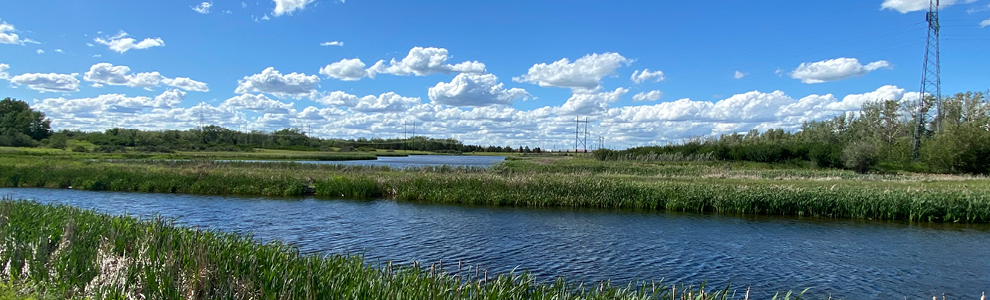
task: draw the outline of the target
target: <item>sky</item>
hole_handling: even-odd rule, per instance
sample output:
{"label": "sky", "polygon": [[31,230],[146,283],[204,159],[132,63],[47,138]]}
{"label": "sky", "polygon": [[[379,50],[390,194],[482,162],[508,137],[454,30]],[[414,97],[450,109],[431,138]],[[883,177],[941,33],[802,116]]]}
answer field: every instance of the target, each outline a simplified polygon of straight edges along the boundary
{"label": "sky", "polygon": [[[681,142],[689,138],[776,128],[798,130],[803,123],[855,112],[867,101],[918,99],[927,31],[928,0],[690,1],[514,1],[400,0],[108,1],[0,1],[0,96],[24,100],[51,118],[54,129],[102,131],[114,127],[155,130],[195,128],[205,123],[242,131],[296,128],[324,138],[399,138],[410,135],[459,139],[469,144],[574,149],[576,119],[588,119],[588,147],[620,148]],[[941,0],[941,75],[943,94],[989,89],[990,79],[990,0]]]}

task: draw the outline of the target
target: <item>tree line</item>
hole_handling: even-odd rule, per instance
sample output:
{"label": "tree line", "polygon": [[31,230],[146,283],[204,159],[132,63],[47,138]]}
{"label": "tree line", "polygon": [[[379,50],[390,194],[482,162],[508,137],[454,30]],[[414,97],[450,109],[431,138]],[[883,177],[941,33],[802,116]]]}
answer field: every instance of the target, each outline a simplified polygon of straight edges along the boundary
{"label": "tree line", "polygon": [[[762,162],[766,163],[809,162],[819,167],[851,169],[860,172],[881,172],[904,171],[938,173],[990,174],[990,106],[981,92],[966,92],[943,99],[938,117],[918,123],[918,116],[936,112],[936,100],[932,97],[925,97],[922,101],[906,102],[890,100],[866,102],[859,113],[840,115],[830,120],[804,123],[799,131],[790,132],[780,129],[761,131],[753,130],[745,134],[728,134],[707,138],[698,138],[676,145],[640,147],[618,151],[602,149],[593,154],[599,160],[632,160],[676,154],[680,157],[710,157],[717,160]],[[921,142],[917,152],[914,151],[914,138],[916,130],[920,134]]]}
{"label": "tree line", "polygon": [[[94,150],[101,152],[117,152],[129,149],[145,152],[204,151],[250,151],[256,148],[308,151],[346,151],[397,150],[429,151],[443,153],[484,152],[508,152],[541,153],[542,149],[525,147],[466,145],[455,139],[440,139],[418,136],[406,139],[359,138],[355,139],[323,138],[310,136],[298,129],[284,129],[272,132],[253,131],[243,132],[215,126],[184,130],[161,130],[153,131],[133,129],[113,128],[101,132],[96,131],[65,130],[54,132],[51,128],[51,121],[45,117],[44,113],[32,110],[26,102],[7,98],[0,101],[0,146],[15,147],[33,147],[42,146],[65,149],[69,139],[87,141],[98,147]],[[89,151],[77,146],[76,151]]]}

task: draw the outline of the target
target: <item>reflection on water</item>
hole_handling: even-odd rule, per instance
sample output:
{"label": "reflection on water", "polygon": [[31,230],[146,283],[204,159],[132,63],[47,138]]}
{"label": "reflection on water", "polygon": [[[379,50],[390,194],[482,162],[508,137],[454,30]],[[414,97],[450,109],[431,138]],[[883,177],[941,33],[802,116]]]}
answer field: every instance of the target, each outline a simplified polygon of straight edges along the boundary
{"label": "reflection on water", "polygon": [[610,279],[622,283],[638,279],[660,279],[693,285],[707,279],[710,285],[723,285],[731,281],[738,288],[750,287],[757,296],[771,296],[774,291],[812,287],[807,295],[853,299],[922,299],[936,294],[977,299],[982,291],[990,289],[990,230],[987,226],[920,225],[842,220],[801,220],[793,218],[743,218],[709,215],[693,215],[591,210],[506,208],[416,204],[391,201],[361,201],[301,199],[274,199],[33,189],[0,189],[0,195],[34,199],[44,203],[62,203],[117,214],[148,216],[154,214],[178,218],[181,224],[252,233],[264,240],[279,239],[298,246],[304,251],[364,253],[368,260],[461,262],[501,273],[517,268],[528,270],[548,280],[556,276],[588,282]]}

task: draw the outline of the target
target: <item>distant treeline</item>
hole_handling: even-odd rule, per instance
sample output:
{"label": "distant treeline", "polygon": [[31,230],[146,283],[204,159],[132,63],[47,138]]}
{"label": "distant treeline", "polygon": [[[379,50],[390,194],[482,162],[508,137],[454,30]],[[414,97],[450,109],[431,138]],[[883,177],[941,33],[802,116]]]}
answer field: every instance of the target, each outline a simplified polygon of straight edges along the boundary
{"label": "distant treeline", "polygon": [[103,132],[61,131],[55,134],[62,134],[71,139],[84,140],[101,147],[132,147],[140,151],[157,152],[180,151],[249,151],[255,148],[309,151],[370,151],[374,149],[428,151],[440,153],[484,152],[533,152],[528,147],[520,148],[507,147],[466,145],[455,139],[437,139],[419,136],[406,139],[359,138],[355,139],[327,139],[309,136],[299,129],[284,129],[272,132],[263,132],[259,131],[243,132],[216,126],[207,126],[201,129],[149,131],[133,129],[110,129]]}
{"label": "distant treeline", "polygon": [[801,129],[792,133],[778,128],[761,132],[753,130],[746,134],[729,134],[711,138],[699,138],[678,145],[639,147],[620,151],[598,150],[593,155],[600,160],[716,160],[776,163],[809,161],[820,167],[853,169],[859,172],[904,170],[918,172],[990,174],[990,106],[979,91],[958,94],[943,100],[941,120],[928,120],[921,131],[921,145],[916,159],[912,150],[919,106],[922,113],[935,112],[935,100],[930,96],[920,103],[903,103],[891,100],[865,103],[859,114],[841,115],[830,120],[804,123]]}

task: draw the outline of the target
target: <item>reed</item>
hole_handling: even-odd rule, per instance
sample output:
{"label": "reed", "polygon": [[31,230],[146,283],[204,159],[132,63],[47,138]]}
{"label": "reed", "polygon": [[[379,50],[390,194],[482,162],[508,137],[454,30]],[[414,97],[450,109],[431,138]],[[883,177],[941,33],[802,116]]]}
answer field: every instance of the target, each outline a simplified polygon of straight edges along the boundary
{"label": "reed", "polygon": [[979,177],[938,177],[927,175],[861,175],[846,171],[799,169],[730,169],[718,164],[679,164],[667,165],[645,164],[599,165],[581,169],[580,164],[557,164],[517,167],[504,165],[490,170],[442,167],[397,170],[384,167],[369,167],[334,165],[309,165],[290,163],[269,163],[190,161],[130,161],[116,162],[63,160],[55,159],[24,160],[0,158],[0,187],[36,187],[96,190],[223,195],[301,196],[310,195],[326,198],[349,198],[362,199],[390,197],[403,201],[507,206],[617,208],[704,213],[793,216],[934,222],[990,223],[990,181]]}
{"label": "reed", "polygon": [[361,256],[338,254],[320,255],[299,253],[298,249],[277,241],[262,243],[247,235],[176,226],[161,218],[144,220],[123,216],[113,216],[61,205],[42,205],[32,201],[0,200],[0,264],[7,266],[0,275],[5,283],[21,288],[16,293],[42,298],[79,299],[430,299],[744,299],[729,287],[714,289],[704,286],[670,286],[654,281],[615,285],[608,281],[585,284],[571,283],[562,278],[543,283],[527,273],[514,272],[494,275],[442,264],[397,266],[390,262],[369,265]]}

